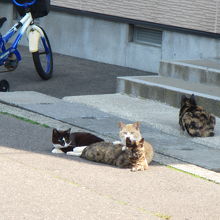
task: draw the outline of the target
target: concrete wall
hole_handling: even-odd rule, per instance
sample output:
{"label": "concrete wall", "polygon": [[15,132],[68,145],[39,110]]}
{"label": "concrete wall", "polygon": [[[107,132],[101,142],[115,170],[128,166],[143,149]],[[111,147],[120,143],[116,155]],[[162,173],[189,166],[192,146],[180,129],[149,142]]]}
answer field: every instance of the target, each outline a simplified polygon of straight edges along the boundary
{"label": "concrete wall", "polygon": [[220,57],[220,40],[196,35],[185,34],[181,33],[166,31],[165,30],[163,34],[162,55],[162,60],[181,60],[198,59],[207,58]]}
{"label": "concrete wall", "polygon": [[128,18],[145,21],[187,28],[192,29],[205,31],[217,33],[220,33],[220,0],[165,0],[134,0],[136,1],[128,0],[122,0],[124,1],[115,0],[52,0],[52,4],[70,8],[100,13]]}
{"label": "concrete wall", "polygon": [[[135,43],[129,41],[129,25],[125,24],[76,15],[51,11],[47,17],[39,19],[40,25],[46,29],[54,52],[102,62],[112,64],[158,73],[160,60],[172,60],[193,59],[215,57],[220,56],[220,41],[215,39],[180,33],[172,32],[164,30],[163,35],[162,47],[153,46]],[[11,5],[0,3],[0,10],[1,16],[6,16],[9,20],[2,30],[5,30],[13,23],[12,18],[13,13]],[[27,45],[27,41],[25,38],[21,43]]]}
{"label": "concrete wall", "polygon": [[[136,44],[129,41],[128,37],[129,35],[129,25],[115,22],[111,22],[97,19],[79,16],[75,16],[63,13],[54,12],[53,11],[47,19],[42,19],[42,23],[49,28],[47,28],[54,51],[74,56],[102,62],[144,70],[152,72],[157,72],[158,70],[159,61],[161,58],[161,48],[145,45]],[[57,29],[49,25],[50,23],[57,24],[65,24],[57,27]],[[57,41],[61,42],[58,45]]]}
{"label": "concrete wall", "polygon": [[13,11],[11,5],[12,4],[2,3],[0,1],[0,17],[6,17],[8,19],[0,29],[0,33],[4,34],[2,33],[4,33],[11,27],[12,23]]}

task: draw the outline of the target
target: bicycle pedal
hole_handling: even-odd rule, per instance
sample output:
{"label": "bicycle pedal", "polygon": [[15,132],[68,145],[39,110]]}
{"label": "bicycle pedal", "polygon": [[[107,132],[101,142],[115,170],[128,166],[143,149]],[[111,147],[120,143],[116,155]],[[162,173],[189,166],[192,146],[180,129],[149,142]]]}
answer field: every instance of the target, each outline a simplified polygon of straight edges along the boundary
{"label": "bicycle pedal", "polygon": [[16,58],[16,60],[12,60],[8,59],[9,60],[6,60],[4,64],[5,68],[9,71],[12,71],[16,69],[18,65],[18,62]]}

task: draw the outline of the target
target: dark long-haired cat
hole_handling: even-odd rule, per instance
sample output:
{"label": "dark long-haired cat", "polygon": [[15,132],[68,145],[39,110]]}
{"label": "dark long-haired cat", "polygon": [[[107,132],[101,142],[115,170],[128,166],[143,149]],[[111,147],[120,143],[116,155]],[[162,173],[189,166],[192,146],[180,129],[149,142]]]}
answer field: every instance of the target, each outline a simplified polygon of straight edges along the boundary
{"label": "dark long-haired cat", "polygon": [[131,166],[131,171],[140,171],[147,170],[148,168],[148,163],[146,157],[144,145],[144,138],[143,138],[139,141],[134,141],[136,140],[131,141],[130,138],[126,138],[126,146],[129,150],[129,159]]}
{"label": "dark long-haired cat", "polygon": [[182,96],[181,101],[181,106],[179,114],[179,124],[182,130],[184,131],[186,130],[189,135],[193,137],[207,137],[214,136],[214,129],[216,121],[216,120],[214,115],[207,112],[202,106],[198,106],[195,99],[194,94],[192,94],[190,98],[188,98],[184,95]]}
{"label": "dark long-haired cat", "polygon": [[82,146],[86,146],[97,142],[104,141],[103,139],[94,135],[90,133],[82,132],[77,132],[71,133],[71,129],[65,130],[58,130],[54,128],[52,134],[52,140],[53,146],[52,153],[66,153],[73,150],[76,147]]}

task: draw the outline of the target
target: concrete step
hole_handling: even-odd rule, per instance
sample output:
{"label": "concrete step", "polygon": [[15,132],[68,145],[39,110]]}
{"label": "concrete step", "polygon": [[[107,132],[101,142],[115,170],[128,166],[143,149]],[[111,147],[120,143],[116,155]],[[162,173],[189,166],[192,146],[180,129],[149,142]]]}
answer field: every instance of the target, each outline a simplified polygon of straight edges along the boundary
{"label": "concrete step", "polygon": [[174,78],[181,79],[185,81],[199,83],[210,85],[220,86],[220,59],[208,59],[204,60],[194,60],[172,61],[161,61],[160,66],[159,75],[161,76]]}
{"label": "concrete step", "polygon": [[157,76],[136,76],[132,77],[117,77],[117,92],[127,94],[136,97],[141,97],[141,98],[157,100],[175,107],[180,107],[180,102],[182,94],[188,95],[195,94],[198,104],[201,105],[207,109],[207,111],[211,112],[216,115],[220,117],[220,87],[206,85],[202,84],[187,82],[183,80],[172,78]]}

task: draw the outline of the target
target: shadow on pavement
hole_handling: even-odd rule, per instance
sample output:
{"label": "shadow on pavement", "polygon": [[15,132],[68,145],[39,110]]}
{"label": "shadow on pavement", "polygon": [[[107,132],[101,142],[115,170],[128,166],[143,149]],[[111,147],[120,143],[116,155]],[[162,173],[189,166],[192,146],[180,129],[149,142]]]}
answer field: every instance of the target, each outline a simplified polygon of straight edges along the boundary
{"label": "shadow on pavement", "polygon": [[2,74],[0,79],[5,79],[9,81],[10,85],[11,91],[34,91],[39,92],[59,98],[66,96],[84,95],[99,94],[108,94],[116,92],[116,80],[117,76],[152,75],[152,73],[141,71],[134,69],[107,64],[97,62],[93,61],[54,53],[54,73],[53,77],[49,80],[45,81],[40,78],[36,72],[33,62],[32,57],[27,48],[23,47],[20,47],[20,51],[22,56],[22,61],[20,62],[18,67],[15,71]]}
{"label": "shadow on pavement", "polygon": [[[0,127],[0,138],[2,147],[11,148],[18,150],[41,154],[52,156],[64,159],[77,161],[81,163],[87,163],[96,166],[111,166],[106,164],[98,163],[91,161],[78,157],[71,156],[63,154],[55,154],[51,153],[52,147],[51,137],[52,135],[52,128],[47,128],[40,125],[31,124],[31,123],[16,119],[6,115],[1,114],[0,123],[5,125],[4,127]],[[155,162],[151,162],[151,166],[159,166],[159,164]],[[8,154],[7,151],[4,153],[4,151],[0,153],[1,154]],[[14,151],[15,154],[20,154],[21,152]]]}

